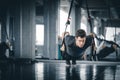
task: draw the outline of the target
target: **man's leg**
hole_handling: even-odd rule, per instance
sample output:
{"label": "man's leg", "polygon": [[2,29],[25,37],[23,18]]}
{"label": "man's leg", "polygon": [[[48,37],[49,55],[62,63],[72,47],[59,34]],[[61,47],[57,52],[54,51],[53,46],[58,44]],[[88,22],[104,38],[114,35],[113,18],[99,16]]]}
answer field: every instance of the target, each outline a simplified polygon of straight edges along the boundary
{"label": "man's leg", "polygon": [[66,60],[66,64],[69,65],[71,65],[70,60]]}
{"label": "man's leg", "polygon": [[76,61],[77,57],[72,57],[72,65],[75,65],[76,63]]}
{"label": "man's leg", "polygon": [[107,56],[115,51],[116,50],[112,47],[106,47],[102,49],[97,55],[98,59],[101,59]]}
{"label": "man's leg", "polygon": [[75,65],[76,63],[76,59],[73,59],[72,61],[72,65]]}
{"label": "man's leg", "polygon": [[65,55],[66,57],[66,63],[67,65],[71,65],[70,61],[71,57],[71,56],[67,54]]}

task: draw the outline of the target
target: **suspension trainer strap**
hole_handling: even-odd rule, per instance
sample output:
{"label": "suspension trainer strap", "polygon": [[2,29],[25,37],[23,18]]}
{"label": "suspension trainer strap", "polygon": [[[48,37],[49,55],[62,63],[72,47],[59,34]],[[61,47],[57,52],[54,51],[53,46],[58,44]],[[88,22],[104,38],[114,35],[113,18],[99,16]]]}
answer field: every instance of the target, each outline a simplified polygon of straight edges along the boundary
{"label": "suspension trainer strap", "polygon": [[4,27],[5,31],[5,35],[8,40],[9,40],[7,29],[6,27],[8,26],[6,26]]}
{"label": "suspension trainer strap", "polygon": [[93,32],[92,27],[91,17],[90,16],[88,4],[87,0],[86,1],[86,8],[87,12],[88,20],[90,27],[90,31]]}
{"label": "suspension trainer strap", "polygon": [[[66,27],[64,32],[66,32],[67,28],[67,27],[70,23],[70,16],[72,9],[74,1],[75,0],[72,0],[71,3],[68,15],[66,23]],[[65,37],[65,34],[64,35]]]}
{"label": "suspension trainer strap", "polygon": [[[74,3],[74,0],[71,1],[70,9],[69,9],[69,13],[68,13],[67,21],[65,25],[66,25],[65,30],[63,35],[62,46],[61,47],[63,47],[64,46],[64,53],[66,53],[65,34],[66,34],[66,31],[69,24],[70,24],[70,15],[72,10],[73,4]],[[65,57],[63,56],[63,57]],[[62,54],[63,55],[63,54]]]}
{"label": "suspension trainer strap", "polygon": [[[67,28],[70,23],[70,16],[72,9],[74,1],[75,0],[72,0],[71,3],[68,15],[66,25],[63,38],[64,39]],[[62,44],[65,42],[63,39]]]}
{"label": "suspension trainer strap", "polygon": [[[89,0],[86,0],[86,8],[87,12],[88,20],[90,26],[90,30],[92,34],[93,33],[93,29],[91,19],[89,11],[88,2],[87,1]],[[92,38],[92,42],[91,47],[92,45],[91,51],[90,60],[93,60],[96,55],[96,51],[94,51],[95,44],[94,37]]]}

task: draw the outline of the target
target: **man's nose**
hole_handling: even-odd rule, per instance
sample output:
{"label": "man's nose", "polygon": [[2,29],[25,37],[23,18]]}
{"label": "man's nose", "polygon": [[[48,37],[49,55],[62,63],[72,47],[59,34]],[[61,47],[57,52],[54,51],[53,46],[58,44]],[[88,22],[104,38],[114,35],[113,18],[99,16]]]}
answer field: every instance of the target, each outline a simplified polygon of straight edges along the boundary
{"label": "man's nose", "polygon": [[81,46],[83,43],[84,42],[80,42]]}

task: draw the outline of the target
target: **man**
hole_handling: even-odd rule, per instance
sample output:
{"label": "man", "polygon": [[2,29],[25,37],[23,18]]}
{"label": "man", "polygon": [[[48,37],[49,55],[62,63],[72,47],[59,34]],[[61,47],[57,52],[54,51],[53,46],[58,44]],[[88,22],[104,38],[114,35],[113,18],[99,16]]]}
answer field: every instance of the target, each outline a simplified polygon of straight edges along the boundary
{"label": "man", "polygon": [[79,59],[83,59],[84,57],[84,52],[90,45],[91,47],[93,40],[92,42],[93,38],[92,36],[86,36],[86,32],[82,29],[79,29],[79,31],[78,29],[75,35],[76,36],[71,36],[69,35],[65,36],[64,40],[65,52],[66,64],[69,65],[71,64],[70,61],[71,60],[72,60],[72,64],[74,65],[76,64],[76,60]]}

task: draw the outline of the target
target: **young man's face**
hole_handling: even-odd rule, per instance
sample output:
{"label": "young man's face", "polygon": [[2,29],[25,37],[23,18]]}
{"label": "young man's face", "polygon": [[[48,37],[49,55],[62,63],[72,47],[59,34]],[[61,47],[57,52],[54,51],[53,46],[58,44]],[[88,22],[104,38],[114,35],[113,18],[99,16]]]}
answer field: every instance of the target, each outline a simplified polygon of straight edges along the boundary
{"label": "young man's face", "polygon": [[82,37],[75,37],[76,42],[76,46],[77,46],[81,48],[85,45],[86,37],[80,38]]}

